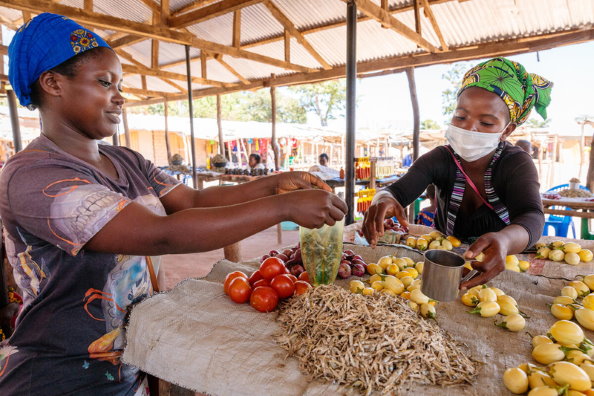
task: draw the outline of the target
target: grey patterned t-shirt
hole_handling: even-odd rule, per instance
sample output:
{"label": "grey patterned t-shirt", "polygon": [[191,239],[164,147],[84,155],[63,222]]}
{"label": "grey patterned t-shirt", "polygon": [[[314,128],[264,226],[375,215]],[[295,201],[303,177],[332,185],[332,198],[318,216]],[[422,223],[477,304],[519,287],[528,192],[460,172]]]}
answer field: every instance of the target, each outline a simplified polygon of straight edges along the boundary
{"label": "grey patterned t-shirt", "polygon": [[121,363],[120,358],[124,345],[122,323],[128,306],[153,293],[145,257],[85,251],[84,245],[130,202],[140,203],[161,216],[166,213],[159,199],[180,183],[157,168],[138,153],[125,148],[100,144],[99,151],[113,162],[118,174],[117,180],[109,177],[96,168],[63,151],[43,135],[7,162],[0,175],[0,214],[3,218],[7,254],[24,301],[14,334],[0,346],[0,395],[68,395],[144,395],[148,393],[144,377],[134,368]]}

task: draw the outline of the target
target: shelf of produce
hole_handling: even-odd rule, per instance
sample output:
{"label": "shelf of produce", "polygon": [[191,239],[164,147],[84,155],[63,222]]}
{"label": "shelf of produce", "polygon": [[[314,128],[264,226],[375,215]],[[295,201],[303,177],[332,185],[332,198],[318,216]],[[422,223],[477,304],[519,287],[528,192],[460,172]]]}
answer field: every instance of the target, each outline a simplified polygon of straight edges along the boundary
{"label": "shelf of produce", "polygon": [[[185,280],[170,292],[157,295],[137,305],[132,312],[127,330],[127,347],[123,356],[124,361],[158,377],[192,390],[209,394],[232,394],[241,395],[260,394],[293,395],[357,394],[353,389],[316,380],[312,381],[300,371],[297,359],[287,357],[285,351],[274,342],[274,334],[280,330],[276,320],[278,313],[259,313],[247,304],[235,304],[224,294],[222,284],[227,273],[238,270],[249,274],[257,269],[258,261],[235,263],[224,260],[217,263],[206,278]],[[458,342],[466,345],[467,350],[474,359],[482,362],[479,373],[469,386],[444,387],[411,385],[407,388],[411,394],[450,396],[483,394],[488,395],[510,394],[503,385],[502,376],[505,369],[531,360],[531,338],[527,333],[543,335],[556,320],[550,313],[547,306],[558,293],[566,280],[574,279],[577,274],[594,274],[594,263],[583,263],[577,266],[535,259],[532,255],[518,255],[519,260],[530,260],[533,264],[528,273],[505,271],[490,283],[517,299],[520,310],[529,316],[525,330],[515,333],[494,326],[492,318],[482,318],[468,313],[469,309],[458,301],[437,304],[437,323]],[[350,249],[364,258],[367,263],[374,262],[384,255],[407,256],[418,262],[422,257],[420,253],[403,248],[384,245],[376,248],[348,245]],[[594,241],[577,241],[587,248],[592,248]],[[347,287],[350,279],[337,281],[340,286]],[[569,239],[549,237],[546,242],[553,240],[574,241]],[[594,333],[585,330],[586,337],[594,340]]]}

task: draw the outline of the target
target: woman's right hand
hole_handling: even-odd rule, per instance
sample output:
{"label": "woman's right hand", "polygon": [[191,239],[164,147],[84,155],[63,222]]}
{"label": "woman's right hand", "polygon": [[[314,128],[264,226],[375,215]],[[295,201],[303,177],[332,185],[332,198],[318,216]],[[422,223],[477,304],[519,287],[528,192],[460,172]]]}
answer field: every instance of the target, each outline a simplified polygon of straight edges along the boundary
{"label": "woman's right hand", "polygon": [[404,213],[404,209],[394,197],[388,194],[383,194],[371,205],[365,215],[362,228],[364,236],[371,246],[375,246],[377,244],[378,238],[384,234],[384,219],[395,216],[403,227],[408,227],[408,221],[407,221]]}
{"label": "woman's right hand", "polygon": [[287,218],[303,227],[312,228],[319,228],[325,224],[334,225],[336,221],[343,219],[348,209],[346,203],[335,194],[322,190],[314,189],[309,190],[300,190],[284,194],[278,198],[282,199],[280,204],[285,212]]}

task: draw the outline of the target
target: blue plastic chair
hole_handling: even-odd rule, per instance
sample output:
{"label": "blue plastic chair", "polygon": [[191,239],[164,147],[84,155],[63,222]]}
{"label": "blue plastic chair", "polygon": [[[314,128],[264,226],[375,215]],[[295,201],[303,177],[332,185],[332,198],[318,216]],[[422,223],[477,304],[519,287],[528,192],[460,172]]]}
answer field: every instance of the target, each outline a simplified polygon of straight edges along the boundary
{"label": "blue plastic chair", "polygon": [[[549,235],[548,232],[550,226],[555,230],[555,235],[562,237],[567,237],[570,225],[573,233],[574,238],[577,238],[575,227],[571,216],[567,216],[549,215],[545,222],[543,232],[543,236]],[[553,187],[546,192],[554,192],[569,188],[569,184],[564,184]],[[571,210],[571,208],[555,206],[553,206],[552,209]],[[580,185],[580,189],[588,191],[590,190],[587,187]]]}

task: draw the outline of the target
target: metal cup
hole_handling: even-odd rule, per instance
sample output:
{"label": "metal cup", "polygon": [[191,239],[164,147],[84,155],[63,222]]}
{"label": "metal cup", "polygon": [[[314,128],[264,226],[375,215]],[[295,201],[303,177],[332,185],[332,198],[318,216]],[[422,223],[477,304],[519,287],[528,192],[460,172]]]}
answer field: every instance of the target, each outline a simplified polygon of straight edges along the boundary
{"label": "metal cup", "polygon": [[432,299],[442,302],[451,301],[457,298],[465,260],[460,256],[455,253],[445,250],[429,250],[424,253],[424,266],[422,276],[422,285],[421,290],[423,294]]}

